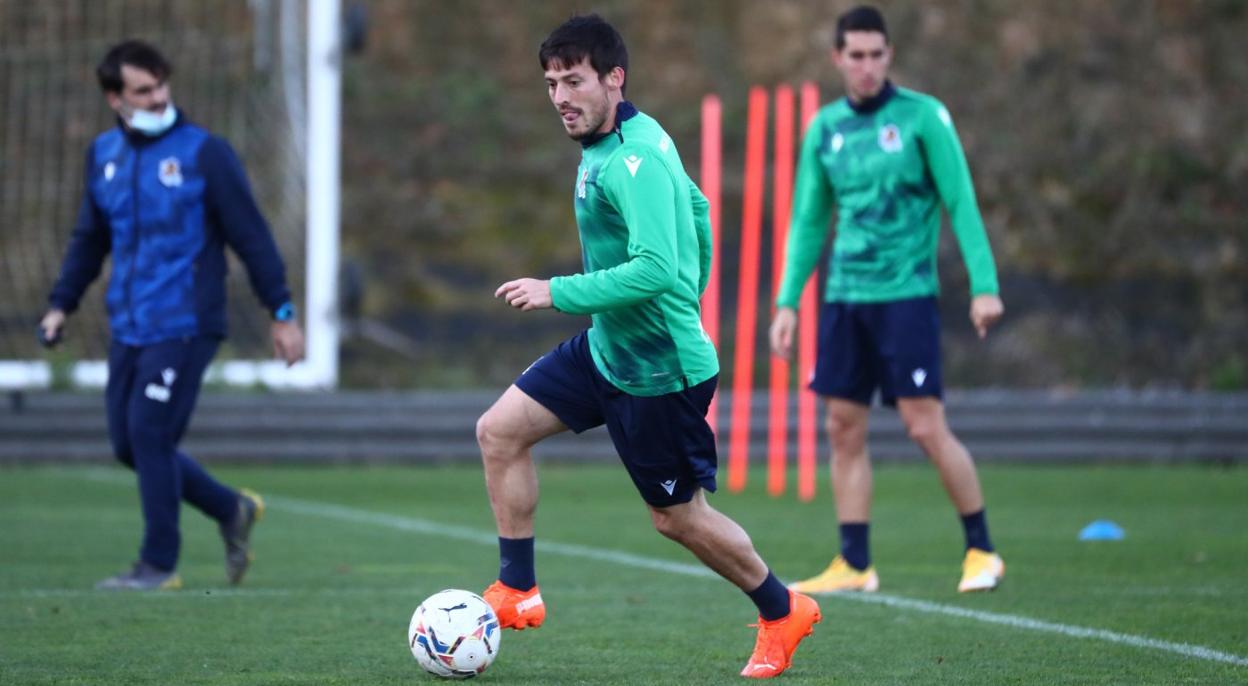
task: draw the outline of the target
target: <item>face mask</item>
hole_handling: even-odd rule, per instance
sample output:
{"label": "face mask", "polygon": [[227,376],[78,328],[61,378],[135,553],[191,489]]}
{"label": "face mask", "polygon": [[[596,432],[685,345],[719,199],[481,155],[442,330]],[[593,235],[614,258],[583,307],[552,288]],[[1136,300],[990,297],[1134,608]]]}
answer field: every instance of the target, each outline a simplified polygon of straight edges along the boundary
{"label": "face mask", "polygon": [[136,110],[127,121],[128,127],[145,135],[153,137],[161,135],[171,127],[177,118],[177,112],[172,102],[169,102],[162,113],[158,114],[147,110]]}

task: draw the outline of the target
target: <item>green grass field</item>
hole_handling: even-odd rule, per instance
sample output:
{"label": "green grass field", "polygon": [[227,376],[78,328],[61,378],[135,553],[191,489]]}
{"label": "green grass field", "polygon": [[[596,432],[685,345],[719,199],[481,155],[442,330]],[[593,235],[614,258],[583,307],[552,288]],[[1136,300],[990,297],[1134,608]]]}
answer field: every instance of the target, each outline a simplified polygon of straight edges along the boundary
{"label": "green grass field", "polygon": [[[140,521],[133,479],[120,468],[0,469],[0,684],[432,684],[408,653],[405,634],[410,613],[424,596],[448,586],[480,590],[495,577],[497,556],[482,478],[477,468],[239,468],[218,470],[229,483],[257,488],[269,501],[269,512],[254,534],[258,559],[244,587],[224,588],[220,544],[213,523],[184,508],[183,591],[140,595],[96,592],[92,583],[129,565],[137,547]],[[1007,683],[1248,683],[1248,470],[1189,467],[983,468],[993,535],[1008,564],[1007,582],[994,594],[957,595],[962,533],[931,469],[922,466],[878,468],[872,552],[883,583],[878,595],[821,598],[825,618],[780,682],[796,684]],[[542,467],[538,574],[550,612],[544,628],[503,634],[499,659],[480,681],[513,684],[734,684],[753,644],[753,608],[739,590],[700,573],[692,556],[652,531],[643,507],[620,467]],[[789,580],[822,569],[835,547],[835,520],[825,481],[816,504],[767,498],[757,471],[746,495],[715,495],[712,502],[744,525],[778,575]],[[1101,517],[1116,520],[1128,533],[1122,542],[1077,542],[1079,528]]]}

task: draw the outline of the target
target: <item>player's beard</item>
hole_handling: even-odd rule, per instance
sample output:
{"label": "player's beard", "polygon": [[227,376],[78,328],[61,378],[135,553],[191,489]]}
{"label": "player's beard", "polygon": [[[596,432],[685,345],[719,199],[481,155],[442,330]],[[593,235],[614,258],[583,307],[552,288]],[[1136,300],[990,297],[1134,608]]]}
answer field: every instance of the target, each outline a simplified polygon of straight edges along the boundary
{"label": "player's beard", "polygon": [[597,135],[608,118],[610,107],[609,101],[605,96],[599,106],[580,109],[578,123],[582,121],[588,122],[588,128],[578,132],[568,131],[569,138],[579,142]]}

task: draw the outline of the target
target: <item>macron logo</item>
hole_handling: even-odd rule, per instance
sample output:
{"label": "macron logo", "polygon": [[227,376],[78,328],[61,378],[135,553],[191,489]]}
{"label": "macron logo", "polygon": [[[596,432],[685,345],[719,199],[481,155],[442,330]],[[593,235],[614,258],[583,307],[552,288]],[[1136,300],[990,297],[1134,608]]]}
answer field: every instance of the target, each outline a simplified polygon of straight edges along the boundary
{"label": "macron logo", "polygon": [[638,169],[641,164],[643,159],[635,155],[631,155],[623,160],[629,171],[631,176],[635,177]]}
{"label": "macron logo", "polygon": [[661,485],[664,489],[669,495],[673,495],[677,480],[675,479],[665,481],[661,482]]}
{"label": "macron logo", "polygon": [[917,387],[921,387],[927,378],[927,374],[925,370],[921,368],[913,370],[911,377]]}

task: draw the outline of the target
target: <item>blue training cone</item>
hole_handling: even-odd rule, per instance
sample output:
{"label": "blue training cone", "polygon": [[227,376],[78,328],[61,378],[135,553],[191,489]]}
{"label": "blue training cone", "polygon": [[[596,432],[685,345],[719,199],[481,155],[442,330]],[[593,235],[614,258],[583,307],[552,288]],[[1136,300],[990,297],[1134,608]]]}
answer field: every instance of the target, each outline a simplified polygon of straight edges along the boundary
{"label": "blue training cone", "polygon": [[1078,538],[1081,541],[1110,541],[1123,540],[1125,537],[1125,532],[1119,525],[1112,521],[1108,520],[1096,520],[1084,527],[1080,532]]}

